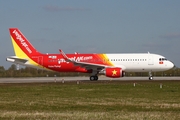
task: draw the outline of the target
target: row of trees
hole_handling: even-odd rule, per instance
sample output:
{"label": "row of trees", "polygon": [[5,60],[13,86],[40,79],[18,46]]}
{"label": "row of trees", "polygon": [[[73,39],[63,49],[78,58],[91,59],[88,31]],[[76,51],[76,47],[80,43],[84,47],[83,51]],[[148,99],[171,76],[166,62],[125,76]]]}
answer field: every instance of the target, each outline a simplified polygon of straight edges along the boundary
{"label": "row of trees", "polygon": [[23,67],[18,70],[17,69],[15,64],[12,64],[7,70],[2,66],[0,66],[0,77],[53,77],[58,76],[56,77],[63,76],[73,76],[86,75],[86,74],[74,72],[73,73],[61,72],[57,72],[44,70],[28,67]]}
{"label": "row of trees", "polygon": [[[0,77],[53,77],[57,76],[55,77],[66,76],[88,76],[89,74],[73,72],[72,73],[62,72],[56,72],[43,70],[27,67],[21,68],[18,70],[16,69],[16,65],[12,64],[7,70],[2,66],[0,66]],[[180,68],[173,68],[173,69],[163,72],[152,72],[153,76],[180,76]],[[146,73],[141,73],[129,72],[128,74],[127,72],[125,76],[148,76],[148,73],[144,72]]]}

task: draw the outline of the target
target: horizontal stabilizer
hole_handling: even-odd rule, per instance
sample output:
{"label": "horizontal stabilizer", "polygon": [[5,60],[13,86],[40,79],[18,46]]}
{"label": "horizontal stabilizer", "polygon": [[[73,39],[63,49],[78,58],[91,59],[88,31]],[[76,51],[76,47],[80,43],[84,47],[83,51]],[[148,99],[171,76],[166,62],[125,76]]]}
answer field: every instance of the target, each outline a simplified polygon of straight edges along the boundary
{"label": "horizontal stabilizer", "polygon": [[29,60],[25,59],[19,58],[15,56],[11,56],[9,57],[8,58],[7,56],[6,61],[11,62],[22,64],[24,64]]}

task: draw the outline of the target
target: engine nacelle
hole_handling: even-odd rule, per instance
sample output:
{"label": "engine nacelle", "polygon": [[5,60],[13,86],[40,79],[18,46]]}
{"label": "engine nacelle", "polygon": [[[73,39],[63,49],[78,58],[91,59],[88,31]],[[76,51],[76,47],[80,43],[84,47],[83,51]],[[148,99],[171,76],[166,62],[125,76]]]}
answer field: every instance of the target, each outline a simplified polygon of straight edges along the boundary
{"label": "engine nacelle", "polygon": [[121,69],[123,68],[113,67],[115,68],[105,68],[105,74],[107,77],[116,78],[123,77],[125,72]]}

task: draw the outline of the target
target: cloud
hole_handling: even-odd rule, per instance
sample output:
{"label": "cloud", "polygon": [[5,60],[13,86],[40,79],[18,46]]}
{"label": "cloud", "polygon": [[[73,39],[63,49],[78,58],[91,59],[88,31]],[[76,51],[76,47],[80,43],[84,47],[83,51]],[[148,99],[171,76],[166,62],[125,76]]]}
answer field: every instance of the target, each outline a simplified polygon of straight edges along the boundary
{"label": "cloud", "polygon": [[85,11],[90,10],[86,8],[82,8],[68,7],[61,7],[57,6],[47,5],[48,6],[44,6],[43,9],[50,12],[54,12],[65,11]]}
{"label": "cloud", "polygon": [[169,39],[171,40],[174,39],[180,39],[180,33],[170,33],[168,34],[166,34],[159,37],[161,38],[170,40]]}

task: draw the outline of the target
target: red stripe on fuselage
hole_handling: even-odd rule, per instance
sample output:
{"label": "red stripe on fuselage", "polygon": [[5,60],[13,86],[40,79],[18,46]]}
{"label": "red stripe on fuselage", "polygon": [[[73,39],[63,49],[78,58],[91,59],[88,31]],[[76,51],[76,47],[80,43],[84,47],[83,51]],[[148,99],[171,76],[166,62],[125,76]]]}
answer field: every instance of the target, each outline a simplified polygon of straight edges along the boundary
{"label": "red stripe on fuselage", "polygon": [[[44,66],[46,68],[48,68],[55,71],[64,72],[90,72],[92,71],[87,71],[86,69],[79,66],[75,66],[74,64],[70,62],[66,62],[62,55],[60,54],[47,54],[49,55],[44,54],[42,55],[43,59],[43,63],[38,63]],[[75,60],[73,61],[85,62],[95,64],[97,64],[111,66],[110,62],[103,59],[106,59],[102,57],[102,54],[66,54],[68,58]]]}

